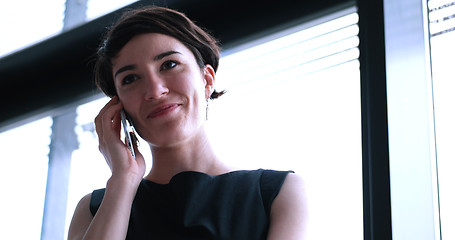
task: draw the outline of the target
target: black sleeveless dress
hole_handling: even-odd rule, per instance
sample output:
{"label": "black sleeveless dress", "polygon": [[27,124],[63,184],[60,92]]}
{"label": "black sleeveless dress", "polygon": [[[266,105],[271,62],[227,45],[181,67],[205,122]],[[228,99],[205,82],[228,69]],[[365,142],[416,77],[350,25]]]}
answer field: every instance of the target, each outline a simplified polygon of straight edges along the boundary
{"label": "black sleeveless dress", "polygon": [[[258,169],[235,171],[216,176],[211,176],[204,173],[189,171],[180,173],[174,176],[168,184],[159,184],[143,179],[138,188],[132,207],[126,239],[206,239],[255,240],[266,239],[269,226],[269,219],[272,202],[278,194],[289,171],[278,171]],[[93,190],[90,206],[90,210],[94,216],[101,203],[105,189]]]}

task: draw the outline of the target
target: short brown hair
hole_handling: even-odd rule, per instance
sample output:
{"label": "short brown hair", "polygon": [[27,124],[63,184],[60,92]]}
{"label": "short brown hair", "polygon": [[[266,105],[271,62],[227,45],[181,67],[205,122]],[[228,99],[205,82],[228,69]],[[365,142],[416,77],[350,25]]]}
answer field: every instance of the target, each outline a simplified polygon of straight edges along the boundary
{"label": "short brown hair", "polygon": [[[119,19],[107,32],[103,41],[98,50],[98,57],[94,67],[95,77],[95,82],[99,89],[103,91],[107,96],[112,97],[117,95],[112,74],[112,60],[118,53],[134,36],[147,33],[161,33],[176,38],[192,51],[196,59],[198,65],[202,68],[207,64],[211,65],[216,72],[218,67],[220,54],[220,49],[218,41],[212,36],[197,25],[182,13],[168,8],[160,7],[149,7],[126,11]],[[214,91],[210,98],[213,99],[225,93]]]}

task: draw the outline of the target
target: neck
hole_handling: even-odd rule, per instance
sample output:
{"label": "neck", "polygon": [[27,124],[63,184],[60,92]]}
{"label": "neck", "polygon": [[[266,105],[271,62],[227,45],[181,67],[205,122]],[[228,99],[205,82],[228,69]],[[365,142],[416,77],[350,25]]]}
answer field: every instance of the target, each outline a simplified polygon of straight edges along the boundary
{"label": "neck", "polygon": [[144,178],[159,183],[168,183],[175,174],[185,171],[196,171],[206,173],[210,175],[218,175],[230,171],[230,169],[219,160],[210,144],[204,131],[202,131],[199,135],[173,146],[161,147],[151,146],[151,148],[153,159],[153,164],[149,174]]}

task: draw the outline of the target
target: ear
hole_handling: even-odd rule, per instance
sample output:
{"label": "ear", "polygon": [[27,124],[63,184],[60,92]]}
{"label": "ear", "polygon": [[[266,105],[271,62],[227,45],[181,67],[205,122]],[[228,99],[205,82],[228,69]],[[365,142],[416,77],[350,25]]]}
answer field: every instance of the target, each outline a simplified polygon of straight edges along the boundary
{"label": "ear", "polygon": [[203,74],[205,85],[205,95],[206,99],[209,99],[214,90],[215,76],[215,72],[212,66],[208,64],[204,66],[204,69]]}

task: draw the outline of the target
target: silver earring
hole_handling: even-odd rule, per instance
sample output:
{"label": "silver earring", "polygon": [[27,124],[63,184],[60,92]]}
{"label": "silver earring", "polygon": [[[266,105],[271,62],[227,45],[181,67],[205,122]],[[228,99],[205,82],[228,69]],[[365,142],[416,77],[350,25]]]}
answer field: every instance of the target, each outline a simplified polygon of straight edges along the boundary
{"label": "silver earring", "polygon": [[206,99],[206,120],[208,120],[208,110],[209,106],[208,99]]}

